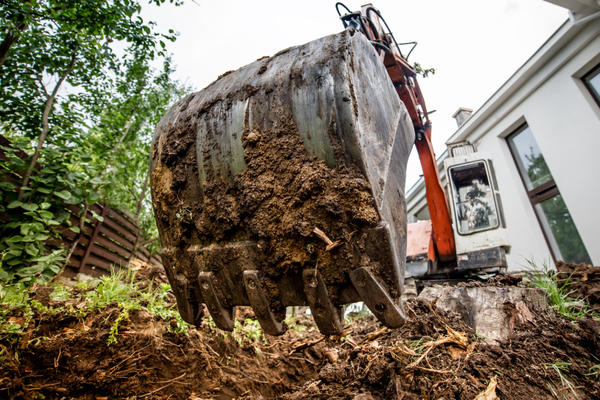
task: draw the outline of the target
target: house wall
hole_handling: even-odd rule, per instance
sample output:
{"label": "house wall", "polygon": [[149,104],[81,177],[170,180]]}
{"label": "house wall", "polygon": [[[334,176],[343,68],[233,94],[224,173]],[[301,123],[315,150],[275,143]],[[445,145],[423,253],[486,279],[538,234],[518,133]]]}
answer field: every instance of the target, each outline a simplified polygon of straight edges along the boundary
{"label": "house wall", "polygon": [[[465,139],[476,144],[478,151],[487,153],[493,161],[501,195],[511,249],[507,257],[510,269],[522,269],[529,260],[542,264],[552,265],[552,258],[542,230],[531,205],[506,141],[506,137],[525,122],[529,125],[594,264],[600,265],[600,161],[597,154],[600,147],[600,109],[579,78],[600,62],[600,18],[582,27],[571,26],[567,23],[497,92],[448,141],[457,142]],[[409,219],[424,204],[424,189],[418,186],[407,198]]]}

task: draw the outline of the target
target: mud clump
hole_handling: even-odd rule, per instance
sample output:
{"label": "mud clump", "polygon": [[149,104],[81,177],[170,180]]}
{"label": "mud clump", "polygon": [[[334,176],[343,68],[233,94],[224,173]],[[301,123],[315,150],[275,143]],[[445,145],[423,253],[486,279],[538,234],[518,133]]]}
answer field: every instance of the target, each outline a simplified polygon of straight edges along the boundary
{"label": "mud clump", "polygon": [[[360,251],[360,238],[352,237],[363,227],[374,227],[379,219],[368,183],[357,168],[340,163],[331,169],[325,162],[307,154],[298,131],[290,124],[284,129],[273,132],[250,132],[244,138],[244,156],[247,166],[246,170],[233,178],[230,184],[217,183],[206,187],[202,207],[195,210],[200,214],[193,221],[199,236],[206,242],[218,242],[230,240],[241,234],[259,242],[265,254],[269,255],[267,262],[275,270],[264,270],[265,275],[275,275],[291,269],[317,265],[324,276],[330,279],[335,277],[339,265],[344,265]],[[340,246],[331,251],[326,251],[326,243],[313,233],[314,227],[322,230],[331,240],[340,242]]]}

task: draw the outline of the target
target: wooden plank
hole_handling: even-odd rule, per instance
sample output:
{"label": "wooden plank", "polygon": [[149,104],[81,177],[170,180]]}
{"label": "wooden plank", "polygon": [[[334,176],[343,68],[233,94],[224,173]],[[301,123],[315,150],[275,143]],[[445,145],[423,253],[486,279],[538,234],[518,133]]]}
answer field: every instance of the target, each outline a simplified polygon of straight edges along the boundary
{"label": "wooden plank", "polygon": [[126,218],[130,220],[133,224],[137,226],[138,222],[137,220],[132,214],[125,210],[117,210],[117,212],[119,212],[121,214]]}
{"label": "wooden plank", "polygon": [[147,257],[145,257],[141,252],[137,252],[134,254],[134,258],[138,259],[144,262],[147,262]]}
{"label": "wooden plank", "polygon": [[91,254],[86,261],[86,266],[91,265],[92,265],[105,271],[109,272],[111,266],[115,264],[101,257],[99,257],[93,254]]}
{"label": "wooden plank", "polygon": [[107,218],[105,218],[102,224],[102,228],[106,227],[113,231],[112,233],[109,233],[106,235],[118,241],[123,241],[121,240],[117,240],[116,236],[120,236],[124,238],[129,241],[133,246],[135,243],[136,236],[121,227],[113,221]]}
{"label": "wooden plank", "polygon": [[100,229],[100,233],[99,234],[118,244],[121,248],[127,249],[128,253],[132,251],[134,247],[132,243],[124,238],[114,231],[103,224]]}
{"label": "wooden plank", "polygon": [[128,260],[115,253],[113,253],[106,249],[95,244],[93,245],[91,253],[94,255],[99,256],[111,262],[119,265],[124,266],[128,265]]}
{"label": "wooden plank", "polygon": [[150,261],[149,262],[154,265],[159,267],[163,267],[162,263],[159,259],[155,257],[151,257]]}
{"label": "wooden plank", "polygon": [[83,267],[78,271],[84,274],[89,275],[93,277],[100,277],[107,274],[109,271],[109,269],[97,268],[92,267],[92,266],[87,265]]}
{"label": "wooden plank", "polygon": [[113,253],[115,253],[126,259],[130,258],[131,251],[112,241],[108,238],[104,236],[101,232],[96,238],[96,243],[101,245],[106,248]]}
{"label": "wooden plank", "polygon": [[91,251],[96,237],[99,233],[99,231],[101,227],[101,223],[98,223],[95,227],[89,242],[90,244],[87,248],[85,253],[83,257],[82,258],[81,266],[85,266],[89,257],[91,256]]}
{"label": "wooden plank", "polygon": [[73,252],[72,255],[73,256],[83,257],[85,254],[86,250],[86,246],[80,246],[78,245]]}
{"label": "wooden plank", "polygon": [[72,267],[77,269],[78,268],[81,266],[81,257],[79,256],[72,255],[70,259],[69,258],[69,263],[68,265]]}
{"label": "wooden plank", "polygon": [[106,216],[114,221],[126,229],[134,235],[135,235],[139,232],[139,228],[137,226],[114,210],[107,207],[107,212]]}
{"label": "wooden plank", "polygon": [[93,211],[102,216],[102,213],[106,207],[102,204],[100,203],[95,203],[95,204],[89,207],[88,210],[88,217],[91,218],[92,216],[91,211]]}
{"label": "wooden plank", "polygon": [[150,256],[150,252],[145,247],[141,247],[137,250],[140,252],[144,255],[147,260]]}

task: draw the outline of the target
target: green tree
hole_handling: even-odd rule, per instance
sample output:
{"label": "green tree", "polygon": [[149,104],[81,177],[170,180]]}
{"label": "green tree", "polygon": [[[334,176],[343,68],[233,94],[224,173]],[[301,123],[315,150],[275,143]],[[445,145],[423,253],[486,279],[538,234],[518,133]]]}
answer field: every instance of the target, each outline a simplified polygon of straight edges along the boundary
{"label": "green tree", "polygon": [[[12,145],[0,148],[0,174],[4,177],[0,187],[0,215],[3,219],[0,229],[0,280],[20,280],[26,282],[50,278],[75,248],[50,251],[47,246],[48,240],[59,239],[65,227],[81,236],[84,218],[79,226],[73,226],[64,204],[70,204],[76,215],[85,216],[89,207],[102,198],[110,199],[111,205],[139,214],[144,221],[151,220],[150,208],[143,206],[146,194],[149,145],[153,127],[175,97],[180,96],[184,88],[171,79],[172,68],[165,52],[165,41],[176,39],[172,30],[167,34],[157,33],[153,23],[143,21],[140,16],[141,4],[136,0],[39,0],[21,1],[5,0],[0,5],[0,133],[10,138]],[[153,71],[149,64],[158,57],[164,59],[162,71]],[[178,4],[177,0],[150,0],[157,5],[167,2]],[[147,234],[152,236],[152,222],[147,224]],[[20,150],[30,155],[24,158]]]}
{"label": "green tree", "polygon": [[[116,45],[125,45],[143,61],[151,60],[157,55],[164,55],[163,50],[156,50],[159,43],[164,49],[164,40],[174,40],[172,33],[162,34],[153,31],[154,25],[143,21],[139,15],[141,8],[140,2],[132,0],[42,0],[38,1],[7,1],[1,10],[7,18],[2,24],[5,34],[1,43],[8,42],[3,56],[5,60],[0,71],[2,77],[0,115],[5,125],[36,140],[35,150],[24,174],[18,198],[22,200],[33,172],[49,134],[54,130],[68,131],[74,123],[83,123],[86,116],[71,111],[65,115],[64,110],[75,111],[82,104],[99,101],[93,98],[110,86],[110,72],[118,72],[119,64]],[[59,93],[67,84],[71,90],[61,100],[62,114],[54,115]],[[152,3],[161,4],[167,0],[153,0]]]}

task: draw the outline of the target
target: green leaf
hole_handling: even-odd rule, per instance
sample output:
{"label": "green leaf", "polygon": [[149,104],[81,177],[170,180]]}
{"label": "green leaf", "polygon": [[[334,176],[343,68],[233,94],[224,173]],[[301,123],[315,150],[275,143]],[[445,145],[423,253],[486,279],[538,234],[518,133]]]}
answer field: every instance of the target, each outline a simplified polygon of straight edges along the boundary
{"label": "green leaf", "polygon": [[4,239],[6,242],[11,243],[17,243],[23,241],[23,236],[19,235],[15,235]]}
{"label": "green leaf", "polygon": [[28,211],[34,211],[38,209],[40,207],[36,204],[30,203],[22,203],[20,207]]}
{"label": "green leaf", "polygon": [[105,221],[104,220],[104,218],[100,215],[95,212],[96,211],[90,210],[94,218],[101,222]]}
{"label": "green leaf", "polygon": [[8,204],[7,208],[9,209],[13,209],[18,207],[22,205],[23,205],[23,203],[17,200],[15,200]]}
{"label": "green leaf", "polygon": [[67,200],[71,199],[71,193],[65,190],[64,190],[53,193],[56,195],[56,196],[66,201]]}
{"label": "green leaf", "polygon": [[80,228],[77,226],[71,226],[73,227],[68,228],[72,231],[76,233],[80,233]]}
{"label": "green leaf", "polygon": [[8,192],[12,192],[16,191],[16,189],[14,185],[8,182],[0,182],[0,190],[2,190]]}
{"label": "green leaf", "polygon": [[45,187],[39,187],[35,189],[41,193],[48,194],[52,192],[53,191],[49,188]]}
{"label": "green leaf", "polygon": [[31,227],[31,225],[29,224],[22,224],[20,227],[20,231],[21,235],[27,236],[29,234]]}
{"label": "green leaf", "polygon": [[54,216],[55,215],[51,212],[46,210],[41,210],[38,212],[41,217],[45,219],[52,219]]}
{"label": "green leaf", "polygon": [[13,255],[11,256],[17,257],[21,255],[22,254],[22,250],[11,248],[13,249],[8,250],[6,254],[9,255]]}
{"label": "green leaf", "polygon": [[48,209],[51,205],[51,204],[47,202],[43,202],[40,204],[40,208],[44,209]]}
{"label": "green leaf", "polygon": [[34,257],[38,255],[39,251],[39,249],[32,243],[28,244],[27,244],[25,248],[26,253]]}

